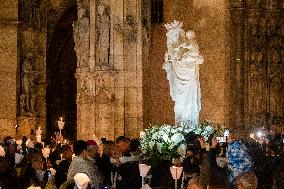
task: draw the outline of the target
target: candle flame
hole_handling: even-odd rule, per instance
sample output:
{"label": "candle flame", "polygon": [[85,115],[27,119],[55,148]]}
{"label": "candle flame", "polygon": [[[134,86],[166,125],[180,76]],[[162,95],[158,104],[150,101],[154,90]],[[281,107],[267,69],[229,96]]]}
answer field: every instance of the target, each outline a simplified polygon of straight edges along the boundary
{"label": "candle flame", "polygon": [[63,118],[61,116],[60,121],[63,121]]}

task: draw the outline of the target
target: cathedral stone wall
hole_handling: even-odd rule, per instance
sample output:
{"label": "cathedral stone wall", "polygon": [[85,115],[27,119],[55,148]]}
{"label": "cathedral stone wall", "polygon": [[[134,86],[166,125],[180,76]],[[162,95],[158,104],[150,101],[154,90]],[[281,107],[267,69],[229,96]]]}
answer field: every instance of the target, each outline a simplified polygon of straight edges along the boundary
{"label": "cathedral stone wall", "polygon": [[[77,138],[88,139],[94,136],[114,139],[121,134],[133,138],[139,136],[139,131],[152,124],[174,123],[173,103],[169,93],[169,87],[165,72],[162,68],[166,46],[166,30],[163,24],[176,20],[183,22],[185,30],[195,30],[201,54],[205,59],[204,64],[200,66],[200,79],[202,95],[202,101],[201,119],[207,119],[224,124],[228,124],[227,65],[229,58],[229,40],[228,33],[229,9],[226,0],[164,0],[163,13],[163,23],[150,25],[150,1],[144,0],[120,0],[114,1],[108,0],[86,1],[77,1],[78,19],[74,26],[74,38],[77,61],[76,77],[77,81]],[[18,121],[28,124],[32,123],[34,127],[42,126],[44,131],[46,119],[46,75],[46,54],[54,28],[59,19],[61,13],[76,2],[71,0],[52,1],[48,3],[44,0],[29,13],[29,5],[22,4],[24,11],[19,14],[23,22],[18,24],[18,1],[6,1],[0,4],[0,58],[1,62],[0,73],[0,133],[15,134],[16,115],[20,115],[19,98],[21,92],[20,67],[29,52],[33,52],[35,56],[35,68],[39,75],[37,86],[37,116],[32,117],[18,116]],[[109,26],[105,25],[109,21]],[[108,43],[103,42],[105,39]]]}
{"label": "cathedral stone wall", "polygon": [[[74,33],[75,49],[77,57],[77,69],[76,74],[78,90],[77,95],[77,109],[78,125],[77,134],[78,138],[89,139],[95,136],[99,138],[103,137],[112,140],[121,135],[125,135],[132,138],[139,137],[139,131],[143,129],[142,110],[143,106],[142,101],[142,55],[143,51],[142,46],[142,13],[141,9],[142,3],[140,0],[119,0],[117,1],[102,0],[91,2],[85,1],[77,2],[78,10],[78,20],[74,25]],[[90,14],[83,14],[85,12]]]}
{"label": "cathedral stone wall", "polygon": [[16,103],[17,85],[18,59],[17,43],[18,13],[18,5],[17,1],[9,1],[1,1],[0,8],[0,129],[1,137],[8,135],[14,135],[16,130],[15,128],[16,122]]}
{"label": "cathedral stone wall", "polygon": [[144,80],[144,128],[152,124],[174,123],[174,116],[173,103],[169,93],[169,85],[166,76],[166,72],[162,68],[164,61],[164,54],[166,50],[166,29],[163,24],[177,20],[183,22],[183,27],[185,31],[190,29],[195,31],[201,54],[205,59],[204,63],[200,67],[201,101],[202,105],[201,110],[201,120],[206,119],[227,125],[228,115],[228,109],[227,104],[228,100],[227,91],[228,86],[227,77],[227,71],[226,67],[229,61],[229,48],[228,27],[229,17],[227,1],[223,0],[218,0],[214,1],[208,0],[196,0],[192,1],[182,0],[164,0],[164,8],[163,12],[164,16],[163,23],[156,24],[152,25],[150,55],[149,64],[145,65],[143,73],[145,77]]}

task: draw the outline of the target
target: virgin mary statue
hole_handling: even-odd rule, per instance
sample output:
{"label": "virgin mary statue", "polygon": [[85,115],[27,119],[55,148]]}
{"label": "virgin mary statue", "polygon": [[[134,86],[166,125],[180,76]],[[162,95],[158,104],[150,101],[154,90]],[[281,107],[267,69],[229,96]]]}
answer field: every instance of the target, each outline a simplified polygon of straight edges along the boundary
{"label": "virgin mary statue", "polygon": [[182,29],[182,23],[177,21],[165,25],[167,32],[167,51],[165,55],[165,63],[163,66],[167,73],[167,78],[169,81],[170,90],[170,94],[172,98],[175,103],[174,108],[176,125],[180,125],[184,124],[189,125],[196,127],[199,122],[199,112],[201,109],[201,102],[200,104],[201,95],[199,79],[199,65],[203,63],[204,59],[199,53],[199,48],[197,43],[195,39],[195,33],[190,30],[186,32]]}

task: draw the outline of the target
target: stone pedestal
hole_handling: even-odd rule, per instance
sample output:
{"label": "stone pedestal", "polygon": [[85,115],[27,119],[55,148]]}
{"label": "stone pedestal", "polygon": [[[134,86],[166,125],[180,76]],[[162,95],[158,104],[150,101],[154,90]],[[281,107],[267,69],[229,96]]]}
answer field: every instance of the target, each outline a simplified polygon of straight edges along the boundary
{"label": "stone pedestal", "polygon": [[23,136],[27,136],[27,137],[31,135],[31,134],[35,134],[33,133],[37,128],[37,120],[38,122],[37,118],[33,117],[27,117],[21,116],[17,118],[18,125],[17,134],[17,138],[22,138]]}

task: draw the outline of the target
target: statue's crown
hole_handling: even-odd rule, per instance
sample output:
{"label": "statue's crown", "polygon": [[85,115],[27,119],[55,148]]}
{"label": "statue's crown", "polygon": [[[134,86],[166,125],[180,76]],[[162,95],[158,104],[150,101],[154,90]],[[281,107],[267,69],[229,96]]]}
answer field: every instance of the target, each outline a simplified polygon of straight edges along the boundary
{"label": "statue's crown", "polygon": [[163,25],[165,26],[167,30],[177,29],[181,29],[183,25],[183,23],[175,20],[171,23]]}

